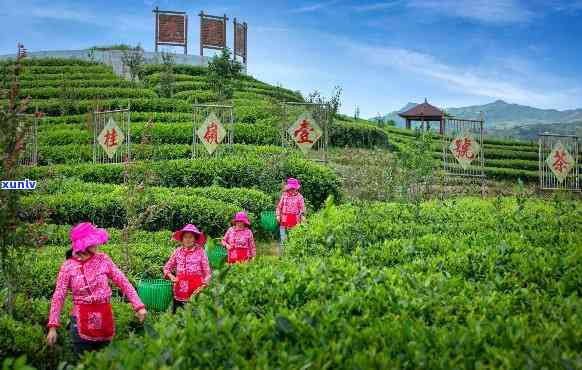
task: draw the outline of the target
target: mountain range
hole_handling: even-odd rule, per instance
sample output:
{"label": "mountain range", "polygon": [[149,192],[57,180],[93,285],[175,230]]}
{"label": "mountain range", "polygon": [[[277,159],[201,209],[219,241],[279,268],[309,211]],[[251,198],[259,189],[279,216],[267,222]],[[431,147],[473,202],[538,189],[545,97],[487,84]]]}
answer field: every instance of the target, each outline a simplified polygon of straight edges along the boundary
{"label": "mountain range", "polygon": [[[481,111],[485,115],[486,129],[506,129],[513,128],[517,126],[523,126],[544,124],[544,125],[582,122],[582,109],[576,109],[560,111],[553,109],[541,109],[523,105],[508,103],[502,100],[498,100],[488,104],[454,108],[444,108],[447,113],[460,118],[478,118]],[[394,121],[398,127],[404,127],[404,120],[397,114],[412,108],[417,103],[409,103],[401,109],[387,114],[382,118]]]}

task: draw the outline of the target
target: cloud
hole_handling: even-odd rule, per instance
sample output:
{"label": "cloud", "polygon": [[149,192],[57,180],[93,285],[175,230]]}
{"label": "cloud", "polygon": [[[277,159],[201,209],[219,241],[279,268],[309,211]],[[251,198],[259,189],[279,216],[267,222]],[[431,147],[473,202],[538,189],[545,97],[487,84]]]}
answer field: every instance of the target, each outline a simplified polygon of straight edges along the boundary
{"label": "cloud", "polygon": [[410,0],[408,4],[409,7],[416,10],[423,10],[432,12],[450,17],[462,18],[474,21],[492,24],[501,24],[520,23],[527,22],[534,17],[534,13],[522,5],[519,0],[464,0],[460,1],[456,0]]}
{"label": "cloud", "polygon": [[309,13],[318,11],[327,8],[332,5],[338,2],[338,0],[331,0],[333,1],[315,3],[291,10],[291,13]]}
{"label": "cloud", "polygon": [[582,89],[578,87],[560,90],[545,90],[521,84],[512,80],[506,76],[467,69],[462,67],[451,66],[441,62],[431,55],[403,48],[378,47],[348,42],[343,44],[353,53],[360,56],[365,55],[369,62],[375,65],[398,69],[421,77],[439,81],[447,90],[461,92],[468,95],[481,96],[496,99],[503,99],[511,102],[544,107],[565,106],[573,106],[582,100]]}
{"label": "cloud", "polygon": [[395,1],[376,3],[365,5],[360,5],[353,7],[354,10],[358,12],[376,11],[385,9],[392,8],[397,5],[398,5],[403,2],[402,1],[396,0]]}

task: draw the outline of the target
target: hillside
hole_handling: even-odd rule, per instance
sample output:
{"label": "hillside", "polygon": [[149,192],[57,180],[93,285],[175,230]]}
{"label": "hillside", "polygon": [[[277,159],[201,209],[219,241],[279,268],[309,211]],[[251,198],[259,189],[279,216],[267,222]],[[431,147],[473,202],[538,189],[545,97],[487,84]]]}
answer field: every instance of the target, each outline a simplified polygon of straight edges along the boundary
{"label": "hillside", "polygon": [[533,142],[538,140],[539,134],[547,132],[555,134],[572,135],[582,136],[582,121],[577,122],[563,123],[535,124],[502,128],[495,128],[488,130],[488,135],[494,137],[517,140],[529,141]]}
{"label": "hillside", "polygon": [[[171,98],[158,97],[161,66],[148,66],[141,84],[118,79],[109,67],[94,63],[49,59],[25,62],[21,95],[33,97],[29,112],[38,109],[47,114],[39,128],[39,166],[18,166],[18,177],[39,181],[36,190],[9,194],[19,197],[16,232],[26,236],[26,252],[15,262],[18,280],[13,302],[8,299],[11,286],[0,278],[0,357],[15,358],[42,369],[67,368],[75,362],[68,328],[71,301],[65,302],[56,348],[46,346],[46,317],[59,268],[70,245],[69,233],[71,226],[85,219],[107,229],[111,240],[99,249],[108,254],[139,290],[145,279],[162,279],[162,267],[178,244],[170,239],[173,231],[193,222],[209,237],[208,249],[220,242],[236,211],[247,210],[257,245],[257,259],[225,268],[211,260],[213,275],[210,285],[175,315],[148,307],[149,316],[142,326],[118,289],[114,289],[111,300],[116,322],[116,337],[109,347],[81,358],[80,368],[160,369],[225,368],[256,369],[343,368],[472,368],[477,364],[491,368],[560,367],[576,368],[580,358],[577,337],[581,324],[574,313],[580,305],[580,268],[581,244],[580,203],[567,199],[528,199],[523,195],[485,199],[462,196],[475,190],[470,186],[453,186],[431,196],[454,199],[411,202],[403,168],[397,168],[398,158],[416,144],[414,131],[376,125],[341,115],[334,117],[330,135],[330,163],[322,164],[305,158],[299,150],[280,147],[281,101],[303,102],[302,95],[243,75],[234,83],[234,145],[212,156],[203,153],[192,158],[192,102],[214,102],[206,68],[176,65],[176,94]],[[91,110],[98,108],[123,108],[131,104],[132,163],[94,164],[92,158]],[[518,180],[537,182],[537,146],[526,142],[489,140],[485,141],[486,174],[507,189]],[[307,209],[307,221],[289,233],[282,257],[276,256],[277,230],[269,229],[260,219],[274,209],[286,177],[299,178]],[[429,154],[438,168],[442,148],[436,136]],[[10,65],[1,64],[0,79],[10,78]]]}
{"label": "hillside", "polygon": [[[143,83],[133,83],[117,77],[109,67],[101,64],[67,59],[35,59],[25,61],[20,83],[22,96],[29,96],[33,99],[28,111],[40,110],[47,115],[39,129],[39,164],[79,163],[92,161],[92,133],[88,127],[89,113],[95,109],[111,109],[126,108],[131,101],[132,142],[135,159],[172,159],[187,158],[191,156],[193,102],[208,103],[217,100],[210,88],[206,68],[183,65],[175,65],[175,95],[171,98],[159,98],[159,89],[161,65],[146,65]],[[300,94],[278,86],[273,86],[246,75],[241,75],[234,85],[234,140],[236,144],[271,145],[280,145],[281,135],[279,128],[281,102],[304,102]],[[364,123],[336,122],[331,131],[332,141],[338,145],[369,146],[386,144],[386,133],[372,125]],[[10,62],[1,62],[0,67],[0,80],[5,88],[9,86],[11,66]],[[145,123],[150,120],[154,123],[152,144],[140,144],[145,128]]]}

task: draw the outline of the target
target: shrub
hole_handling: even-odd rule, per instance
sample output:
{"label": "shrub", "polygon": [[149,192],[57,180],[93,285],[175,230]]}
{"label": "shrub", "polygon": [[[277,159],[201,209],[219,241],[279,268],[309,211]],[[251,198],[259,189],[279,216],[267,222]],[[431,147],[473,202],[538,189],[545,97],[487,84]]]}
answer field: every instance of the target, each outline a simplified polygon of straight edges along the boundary
{"label": "shrub", "polygon": [[[104,88],[98,87],[81,87],[75,89],[75,96],[79,99],[86,99],[97,98],[101,99],[118,98],[155,98],[157,97],[156,93],[148,89],[130,88],[118,88],[108,87]],[[35,99],[44,99],[59,98],[60,88],[56,87],[39,87],[37,88],[27,88],[21,90],[21,96],[29,96]]]}
{"label": "shrub", "polygon": [[[155,185],[170,187],[201,187],[215,185],[230,188],[256,188],[268,193],[279,192],[282,183],[286,177],[296,177],[302,182],[302,193],[317,209],[330,194],[339,199],[339,181],[335,174],[328,168],[292,155],[286,157],[249,153],[244,155],[232,156],[194,160],[176,160],[157,162],[137,162],[134,167],[138,177],[143,177],[146,172],[152,173],[155,178]],[[119,184],[123,183],[123,166],[119,164],[80,164],[76,165],[57,165],[49,167],[43,167],[23,168],[20,175],[30,179],[40,179],[58,176],[77,178],[89,182],[97,182]]]}
{"label": "shrub", "polygon": [[336,123],[331,126],[330,135],[330,144],[334,146],[359,147],[369,148],[374,147],[386,147],[388,142],[388,136],[384,131],[372,125],[349,123]]}

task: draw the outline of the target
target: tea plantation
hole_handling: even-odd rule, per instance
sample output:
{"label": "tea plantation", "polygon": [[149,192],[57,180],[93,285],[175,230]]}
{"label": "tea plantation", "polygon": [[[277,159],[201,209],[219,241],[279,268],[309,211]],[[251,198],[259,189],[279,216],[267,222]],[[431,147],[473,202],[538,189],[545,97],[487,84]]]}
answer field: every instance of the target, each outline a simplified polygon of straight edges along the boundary
{"label": "tea plantation", "polygon": [[[25,363],[41,369],[74,366],[83,369],[235,368],[240,369],[525,369],[582,369],[582,203],[572,196],[479,198],[471,196],[409,202],[403,197],[391,202],[373,202],[365,197],[346,197],[346,179],[331,166],[308,160],[299,151],[281,147],[281,101],[304,102],[301,94],[262,82],[250,76],[239,76],[234,85],[234,145],[211,157],[201,148],[192,160],[192,103],[215,102],[206,68],[178,65],[174,66],[176,84],[173,98],[160,98],[161,65],[148,65],[141,83],[120,79],[105,65],[74,60],[37,59],[25,61],[20,95],[32,97],[28,112],[45,112],[38,131],[39,165],[19,168],[21,177],[39,181],[36,191],[23,193],[18,216],[35,238],[36,251],[27,256],[14,309],[9,313],[5,283],[0,281],[0,358],[26,357]],[[113,306],[118,333],[111,345],[101,352],[89,353],[76,364],[67,327],[71,302],[67,300],[55,349],[45,345],[47,316],[56,276],[69,244],[70,226],[86,219],[108,229],[111,241],[101,248],[120,266],[135,286],[144,277],[160,278],[162,267],[176,246],[170,234],[186,223],[195,223],[214,239],[221,239],[235,211],[248,210],[259,245],[259,257],[252,262],[214,271],[212,284],[176,315],[151,312],[144,326],[139,324],[125,298],[115,289]],[[331,126],[330,143],[334,153],[364,153],[392,158],[406,152],[415,140],[413,132],[338,115]],[[131,164],[93,164],[90,110],[125,108],[131,104]],[[273,257],[274,236],[259,226],[260,213],[274,209],[285,177],[300,179],[308,210],[308,220],[292,232],[281,257]],[[511,187],[519,180],[537,182],[538,146],[528,143],[485,140],[486,175]],[[10,87],[11,63],[0,63],[2,87]],[[342,158],[353,172],[368,165],[355,158]],[[443,150],[435,140],[428,155],[438,161]],[[140,222],[128,238],[123,229],[138,218]]]}

